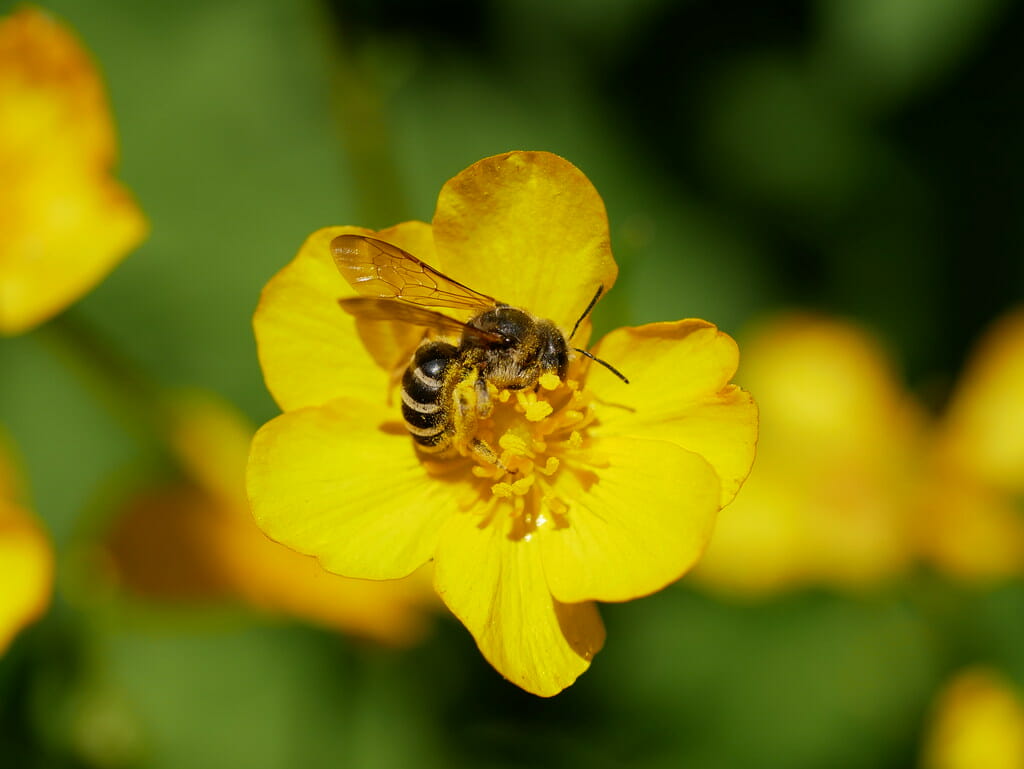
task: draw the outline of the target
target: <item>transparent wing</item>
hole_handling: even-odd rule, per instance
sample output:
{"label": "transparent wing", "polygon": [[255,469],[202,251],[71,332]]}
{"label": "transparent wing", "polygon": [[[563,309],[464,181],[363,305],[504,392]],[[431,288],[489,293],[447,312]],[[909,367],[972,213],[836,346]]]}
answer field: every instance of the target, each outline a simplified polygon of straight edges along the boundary
{"label": "transparent wing", "polygon": [[336,237],[331,244],[332,255],[339,271],[354,288],[364,296],[395,300],[425,307],[439,307],[470,310],[480,312],[495,307],[498,303],[495,299],[480,293],[442,274],[414,256],[391,244],[361,235],[347,234]]}
{"label": "transparent wing", "polygon": [[447,334],[458,335],[467,334],[482,340],[498,343],[506,341],[501,335],[475,328],[441,313],[393,299],[376,297],[339,298],[338,303],[345,311],[359,319],[379,321],[398,321],[428,328]]}

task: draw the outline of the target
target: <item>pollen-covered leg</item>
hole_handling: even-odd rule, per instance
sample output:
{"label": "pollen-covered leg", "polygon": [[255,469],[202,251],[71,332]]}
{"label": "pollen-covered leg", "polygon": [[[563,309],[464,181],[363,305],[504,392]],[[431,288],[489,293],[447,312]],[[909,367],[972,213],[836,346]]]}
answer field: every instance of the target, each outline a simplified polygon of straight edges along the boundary
{"label": "pollen-covered leg", "polygon": [[490,417],[493,411],[493,404],[486,379],[478,376],[475,383],[476,397],[476,414],[482,419]]}
{"label": "pollen-covered leg", "polygon": [[513,472],[504,465],[496,451],[485,441],[475,437],[470,444],[470,449],[472,454],[497,467],[504,472]]}
{"label": "pollen-covered leg", "polygon": [[493,404],[488,387],[487,381],[474,370],[464,379],[456,385],[454,393],[454,426],[453,443],[464,456],[476,457],[508,473],[508,469],[502,462],[499,455],[487,441],[477,436],[480,421],[489,417],[493,411]]}

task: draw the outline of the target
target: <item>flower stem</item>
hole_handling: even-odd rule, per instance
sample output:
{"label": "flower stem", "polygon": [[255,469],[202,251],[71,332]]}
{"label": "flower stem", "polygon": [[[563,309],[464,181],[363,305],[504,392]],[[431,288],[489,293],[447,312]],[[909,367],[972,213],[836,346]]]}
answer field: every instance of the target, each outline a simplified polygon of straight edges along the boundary
{"label": "flower stem", "polygon": [[343,40],[332,45],[332,65],[333,109],[341,140],[347,156],[351,178],[357,201],[357,221],[375,229],[385,227],[408,218],[408,203],[394,156],[391,133],[386,116],[378,76],[354,47],[354,41]]}
{"label": "flower stem", "polygon": [[147,443],[164,444],[166,432],[166,414],[161,391],[157,383],[111,345],[97,328],[72,307],[43,326],[36,332],[55,355],[77,374],[86,386],[128,430]]}

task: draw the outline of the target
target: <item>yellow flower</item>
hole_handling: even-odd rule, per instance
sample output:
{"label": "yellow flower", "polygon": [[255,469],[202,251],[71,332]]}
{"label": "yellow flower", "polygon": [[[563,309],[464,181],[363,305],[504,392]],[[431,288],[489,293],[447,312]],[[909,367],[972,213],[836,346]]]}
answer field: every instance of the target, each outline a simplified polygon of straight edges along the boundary
{"label": "yellow flower", "polygon": [[720,516],[712,541],[694,576],[704,583],[737,594],[766,594],[800,585],[821,584],[847,589],[869,586],[903,571],[913,556],[910,537],[910,510],[915,484],[919,415],[899,386],[890,364],[875,342],[855,326],[822,317],[794,314],[766,321],[744,346],[744,381],[758,396],[762,428],[757,461],[739,499]]}
{"label": "yellow flower", "polygon": [[39,522],[19,501],[19,492],[16,486],[14,469],[0,444],[0,655],[5,651],[14,637],[23,627],[39,618],[49,605],[53,580],[53,555],[50,543]]}
{"label": "yellow flower", "polygon": [[[355,227],[331,227],[312,234],[293,261],[266,286],[253,322],[267,386],[285,413],[263,426],[253,441],[248,474],[249,497],[258,523],[273,538],[301,552],[316,555],[327,569],[350,576],[377,579],[399,578],[433,559],[436,591],[472,634],[483,654],[500,673],[530,692],[549,697],[573,683],[604,643],[604,629],[593,601],[624,601],[654,592],[677,579],[699,558],[719,509],[734,497],[753,460],[757,413],[749,395],[729,383],[739,358],[734,341],[705,321],[691,320],[620,329],[606,336],[593,351],[629,376],[627,385],[604,368],[574,354],[564,380],[545,375],[535,387],[513,392],[488,388],[494,413],[481,418],[474,433],[501,454],[497,464],[470,455],[444,459],[418,454],[390,394],[421,332],[386,323],[356,321],[338,308],[338,299],[355,294],[332,263],[330,242],[342,233],[371,233]],[[411,221],[374,233],[469,287],[552,322],[567,335],[599,287],[611,288],[616,276],[603,201],[584,175],[567,161],[546,152],[515,152],[479,161],[448,182],[441,191],[432,225]],[[587,327],[572,343],[586,345]],[[471,373],[463,384],[473,391]]]}
{"label": "yellow flower", "polygon": [[928,480],[921,506],[919,537],[924,555],[943,571],[959,578],[975,580],[993,579],[1024,573],[1024,515],[1021,508],[1024,487],[1024,309],[1018,309],[999,319],[979,342],[951,398],[947,411],[935,432]]}
{"label": "yellow flower", "polygon": [[166,600],[239,600],[265,611],[293,616],[390,645],[407,645],[420,639],[426,630],[428,610],[435,601],[428,575],[417,574],[407,579],[387,582],[348,579],[326,572],[313,560],[269,540],[254,523],[244,493],[245,464],[253,428],[227,405],[208,394],[196,392],[177,397],[171,405],[171,443],[189,478],[178,483],[145,490],[132,498],[112,527],[105,549],[105,560],[114,579],[136,595]]}
{"label": "yellow flower", "polygon": [[993,670],[975,668],[960,672],[939,696],[926,735],[922,758],[922,769],[1024,769],[1024,703],[1019,692]]}
{"label": "yellow flower", "polygon": [[98,73],[72,34],[42,12],[27,7],[0,21],[0,304],[0,334],[18,334],[48,319],[92,288],[143,238],[146,228],[143,217],[128,193],[110,175],[115,159],[114,130]]}

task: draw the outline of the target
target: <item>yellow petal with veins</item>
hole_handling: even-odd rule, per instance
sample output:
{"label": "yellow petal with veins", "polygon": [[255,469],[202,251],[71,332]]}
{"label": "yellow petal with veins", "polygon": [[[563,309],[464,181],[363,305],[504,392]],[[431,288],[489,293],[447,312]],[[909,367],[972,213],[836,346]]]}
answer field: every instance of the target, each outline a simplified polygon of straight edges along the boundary
{"label": "yellow petal with veins", "polygon": [[318,557],[325,569],[345,576],[372,579],[392,579],[406,576],[432,558],[441,524],[455,510],[460,484],[427,475],[394,408],[347,398],[283,414],[262,427],[253,440],[247,474],[249,501],[258,524],[269,537],[300,552]]}
{"label": "yellow petal with veins", "polygon": [[604,646],[605,630],[593,603],[563,604],[553,598],[546,587],[538,542],[509,539],[507,525],[480,525],[481,519],[474,515],[463,514],[450,517],[442,533],[436,558],[435,585],[440,597],[472,634],[485,658],[505,677],[525,690],[541,696],[553,696],[574,682],[589,666],[591,659]]}
{"label": "yellow petal with veins", "polygon": [[594,442],[590,452],[602,459],[601,466],[589,471],[565,463],[553,485],[555,496],[568,504],[567,512],[552,517],[538,532],[548,586],[557,599],[571,603],[585,600],[624,601],[652,593],[679,578],[696,561],[710,537],[719,504],[719,482],[714,470],[700,457],[666,441],[612,438]]}
{"label": "yellow petal with veins", "polygon": [[595,354],[611,363],[630,379],[628,386],[601,366],[591,365],[586,385],[595,395],[600,408],[598,421],[591,433],[600,436],[626,436],[670,441],[703,457],[717,473],[721,482],[721,505],[729,504],[751,468],[757,436],[757,409],[750,395],[729,382],[738,365],[738,349],[733,339],[703,320],[683,320],[615,330],[602,339],[595,349]]}
{"label": "yellow petal with veins", "polygon": [[512,152],[478,161],[452,179],[441,189],[433,221],[440,271],[496,299],[555,322],[567,334],[600,286],[609,291],[616,279],[617,268],[611,254],[607,217],[601,197],[581,171],[563,158],[546,152]]}

